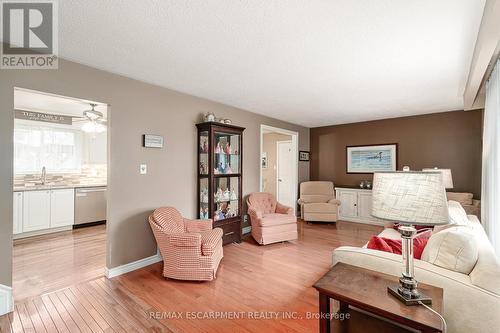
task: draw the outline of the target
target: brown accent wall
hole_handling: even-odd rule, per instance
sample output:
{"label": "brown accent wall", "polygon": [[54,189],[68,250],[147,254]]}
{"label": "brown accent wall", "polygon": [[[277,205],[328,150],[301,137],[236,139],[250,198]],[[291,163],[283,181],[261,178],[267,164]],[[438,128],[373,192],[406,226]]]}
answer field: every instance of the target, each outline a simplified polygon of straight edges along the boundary
{"label": "brown accent wall", "polygon": [[330,180],[339,185],[358,185],[361,180],[372,180],[372,174],[346,174],[346,146],[392,143],[398,143],[398,170],[407,164],[413,170],[420,170],[427,167],[451,168],[454,182],[454,191],[465,191],[472,192],[476,198],[480,197],[481,185],[482,116],[482,110],[474,111],[457,111],[356,123],[315,128],[311,129],[311,155],[310,176],[311,180]]}
{"label": "brown accent wall", "polygon": [[[233,124],[246,127],[244,134],[243,195],[259,190],[260,141],[260,125],[263,124],[299,132],[299,150],[309,150],[309,129],[211,101],[128,78],[68,61],[60,60],[58,70],[2,70],[0,76],[0,174],[0,284],[11,285],[12,227],[13,123],[13,98],[14,86],[106,103],[110,105],[110,127],[108,133],[109,161],[108,186],[107,267],[112,268],[156,254],[156,244],[146,218],[154,208],[164,205],[176,206],[188,219],[196,216],[197,134],[195,124],[201,120],[199,115],[212,110],[217,116],[232,119]],[[149,133],[164,135],[165,145],[163,149],[146,149],[141,146],[142,134]],[[309,165],[300,163],[299,168],[299,181],[309,179]],[[139,175],[139,166],[142,162],[148,164],[148,175]]]}

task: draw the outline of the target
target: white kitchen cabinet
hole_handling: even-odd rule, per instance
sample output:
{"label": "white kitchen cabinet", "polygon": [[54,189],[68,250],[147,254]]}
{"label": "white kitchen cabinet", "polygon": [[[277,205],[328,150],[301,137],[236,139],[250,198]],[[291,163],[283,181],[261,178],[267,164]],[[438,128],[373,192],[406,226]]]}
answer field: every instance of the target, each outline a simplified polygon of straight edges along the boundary
{"label": "white kitchen cabinet", "polygon": [[50,228],[54,228],[73,225],[74,223],[74,189],[58,189],[54,190],[51,190],[50,202]]}
{"label": "white kitchen cabinet", "polygon": [[342,202],[339,209],[339,220],[378,225],[383,225],[384,221],[376,218],[371,215],[372,207],[372,192],[368,189],[346,188],[336,187],[336,198]]}
{"label": "white kitchen cabinet", "polygon": [[18,234],[22,232],[23,230],[23,192],[14,192],[13,195],[13,234]]}
{"label": "white kitchen cabinet", "polygon": [[30,232],[50,228],[51,192],[50,190],[35,190],[33,191],[28,191],[24,192],[23,209],[23,225],[22,232]]}

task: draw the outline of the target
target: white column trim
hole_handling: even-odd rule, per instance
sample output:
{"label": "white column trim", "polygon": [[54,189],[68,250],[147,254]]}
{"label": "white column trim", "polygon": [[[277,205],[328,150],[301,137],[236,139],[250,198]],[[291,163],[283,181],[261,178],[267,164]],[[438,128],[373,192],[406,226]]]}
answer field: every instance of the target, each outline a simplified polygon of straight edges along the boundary
{"label": "white column trim", "polygon": [[8,313],[13,311],[14,303],[13,296],[12,287],[7,286],[3,285],[0,284],[0,316]]}

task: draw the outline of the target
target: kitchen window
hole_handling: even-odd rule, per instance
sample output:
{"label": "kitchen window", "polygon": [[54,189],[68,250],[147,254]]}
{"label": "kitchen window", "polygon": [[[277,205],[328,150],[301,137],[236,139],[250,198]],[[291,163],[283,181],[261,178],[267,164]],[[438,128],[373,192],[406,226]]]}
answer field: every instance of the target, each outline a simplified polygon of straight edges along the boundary
{"label": "kitchen window", "polygon": [[14,170],[15,174],[37,174],[41,172],[42,167],[46,167],[48,173],[80,173],[82,165],[82,132],[77,130],[61,127],[54,127],[35,125],[21,124],[16,122],[14,130]]}

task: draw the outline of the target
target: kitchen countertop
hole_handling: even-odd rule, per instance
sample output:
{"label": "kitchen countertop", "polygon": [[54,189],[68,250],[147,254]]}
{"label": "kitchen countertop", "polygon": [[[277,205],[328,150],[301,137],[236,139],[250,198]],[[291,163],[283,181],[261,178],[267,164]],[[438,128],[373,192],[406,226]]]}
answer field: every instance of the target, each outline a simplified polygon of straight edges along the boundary
{"label": "kitchen countertop", "polygon": [[46,184],[46,185],[24,186],[14,186],[13,189],[14,192],[20,192],[31,191],[42,190],[65,189],[76,189],[80,188],[99,187],[105,187],[108,185],[101,183],[95,183],[90,184],[66,184],[68,185],[60,184],[56,184],[52,185]]}

